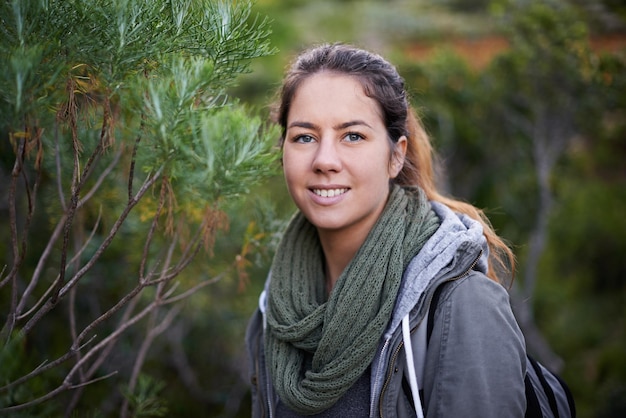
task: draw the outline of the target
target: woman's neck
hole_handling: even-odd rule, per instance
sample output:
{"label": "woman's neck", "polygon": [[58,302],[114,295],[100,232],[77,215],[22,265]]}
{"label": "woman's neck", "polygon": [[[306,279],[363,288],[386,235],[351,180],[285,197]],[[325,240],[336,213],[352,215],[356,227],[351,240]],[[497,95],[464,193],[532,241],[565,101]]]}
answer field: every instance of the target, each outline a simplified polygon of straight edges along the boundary
{"label": "woman's neck", "polygon": [[325,267],[327,291],[331,292],[340,276],[350,262],[365,240],[367,235],[360,236],[357,234],[335,233],[327,231],[318,231],[319,236],[325,259]]}

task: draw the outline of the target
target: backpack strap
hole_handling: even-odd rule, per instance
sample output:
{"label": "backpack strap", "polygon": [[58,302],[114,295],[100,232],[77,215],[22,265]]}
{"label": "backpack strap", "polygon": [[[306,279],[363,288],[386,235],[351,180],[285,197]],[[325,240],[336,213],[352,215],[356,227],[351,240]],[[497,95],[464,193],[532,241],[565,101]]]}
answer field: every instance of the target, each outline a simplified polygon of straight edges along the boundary
{"label": "backpack strap", "polygon": [[550,418],[576,418],[576,413],[575,404],[570,390],[566,383],[556,374],[549,370],[531,356],[527,354],[527,372],[525,378],[526,389],[527,407],[525,418],[545,417]]}
{"label": "backpack strap", "polygon": [[526,405],[525,418],[542,418],[543,414],[540,402],[534,388],[528,373],[527,373],[524,380],[525,385]]}
{"label": "backpack strap", "polygon": [[[544,392],[553,415],[555,418],[559,418],[559,411],[557,406],[557,402],[553,391],[551,387],[546,380],[544,373],[542,369],[535,359],[528,355],[527,356],[527,368],[531,366]],[[526,378],[529,376],[528,372]]]}
{"label": "backpack strap", "polygon": [[434,316],[436,308],[438,304],[443,287],[445,283],[440,285],[436,288],[432,298],[430,304],[427,317],[428,318],[427,323],[427,330],[426,337],[427,347],[429,344],[430,340],[433,329],[434,323]]}

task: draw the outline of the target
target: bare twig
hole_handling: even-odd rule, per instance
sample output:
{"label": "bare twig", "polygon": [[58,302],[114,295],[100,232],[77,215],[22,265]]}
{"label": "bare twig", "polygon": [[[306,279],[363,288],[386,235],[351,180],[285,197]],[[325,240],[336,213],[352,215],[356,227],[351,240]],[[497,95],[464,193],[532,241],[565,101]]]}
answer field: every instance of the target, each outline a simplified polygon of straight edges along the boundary
{"label": "bare twig", "polygon": [[[89,378],[94,375],[109,356],[115,346],[116,340],[112,340],[107,345],[102,348],[99,355],[92,363],[89,369],[85,374],[85,378]],[[118,326],[126,322],[130,318],[135,307],[140,299],[136,297],[130,299],[126,305],[126,308],[122,316],[118,322]],[[84,386],[75,390],[66,410],[66,416],[70,415],[76,406],[83,392]]]}
{"label": "bare twig", "polygon": [[55,158],[57,178],[57,187],[59,196],[59,200],[64,213],[67,211],[67,207],[63,190],[61,168],[62,168],[61,159],[61,154],[59,146],[59,124],[57,120],[54,125],[55,127],[55,134],[54,132],[55,140]]}
{"label": "bare twig", "polygon": [[[70,334],[74,342],[77,337],[76,319],[75,310],[76,295],[77,291],[77,287],[74,287],[70,292],[69,297],[68,312],[69,310]],[[81,368],[80,373],[80,379],[82,382],[85,378],[84,376],[84,372]],[[77,360],[80,360],[81,355],[80,351],[76,351],[75,356]]]}
{"label": "bare twig", "polygon": [[171,349],[171,358],[174,365],[178,372],[178,375],[183,384],[192,395],[192,396],[205,402],[209,402],[210,398],[209,394],[201,387],[193,367],[189,364],[189,360],[182,344],[183,336],[182,323],[179,321],[176,326],[169,329],[166,335]]}
{"label": "bare twig", "polygon": [[[67,213],[60,220],[52,233],[42,254],[39,259],[30,281],[26,289],[22,292],[22,296],[18,305],[16,312],[18,319],[22,319],[32,313],[36,307],[49,295],[52,290],[57,288],[61,280],[60,274],[53,284],[40,300],[29,312],[22,314],[25,304],[38,282],[46,262],[54,245],[61,235],[63,228],[67,221]],[[123,151],[120,149],[111,163],[107,166],[94,185],[84,197],[78,201],[76,209],[77,210],[83,207],[95,193],[99,188],[106,177],[118,163]],[[92,238],[100,222],[101,211],[99,217],[93,229]],[[81,253],[74,255],[72,260],[76,259]],[[84,251],[90,240],[82,247]],[[64,198],[61,203],[65,207]]]}
{"label": "bare twig", "polygon": [[[119,305],[119,309],[116,309],[115,312],[126,305],[126,309],[120,320],[120,325],[128,321],[134,309],[138,302],[138,299],[134,297],[145,287],[147,287],[145,280],[140,279],[143,275],[143,267],[142,267],[139,274],[140,276],[139,285],[128,295],[131,295],[123,304]],[[110,345],[103,350],[103,353],[99,359],[94,364],[87,375],[95,374],[95,372],[103,360],[108,356],[108,352],[113,348],[113,344],[108,344]],[[145,266],[149,252],[144,251],[140,265]],[[153,218],[153,226],[157,222],[160,215],[160,209],[157,210]],[[162,209],[162,204],[158,206]]]}
{"label": "bare twig", "polygon": [[[180,307],[176,306],[169,310],[166,316],[157,324],[158,310],[154,310],[151,314],[148,324],[146,335],[143,340],[134,363],[132,372],[129,380],[128,387],[129,392],[133,392],[136,386],[138,378],[144,363],[148,352],[155,338],[167,329],[171,324],[180,311]],[[129,399],[125,397],[120,412],[120,417],[124,418],[128,417],[129,411]],[[160,298],[160,291],[156,291],[157,295],[156,297]]]}
{"label": "bare twig", "polygon": [[[153,310],[158,307],[161,303],[160,301],[154,301],[137,314],[128,320],[93,347],[77,362],[67,374],[62,384],[51,391],[39,397],[22,404],[0,409],[0,411],[15,411],[24,409],[41,403],[53,398],[63,392],[74,386],[71,382],[72,379],[79,369],[99,351],[108,345],[109,343],[118,339],[122,333],[142,319]],[[65,360],[73,355],[74,350],[70,349],[63,357]],[[11,387],[26,380],[18,379],[18,381],[11,383]]]}
{"label": "bare twig", "polygon": [[17,149],[15,161],[11,176],[12,177],[9,189],[9,217],[11,246],[13,253],[13,264],[11,269],[7,276],[0,283],[0,288],[10,282],[11,284],[11,291],[10,306],[5,324],[0,332],[0,339],[10,338],[16,319],[16,311],[18,294],[17,293],[17,272],[25,256],[24,252],[20,252],[18,241],[17,219],[16,196],[17,182],[23,167],[23,163],[25,155],[26,138],[21,138]]}
{"label": "bare twig", "polygon": [[[80,193],[95,163],[102,153],[108,143],[108,134],[111,122],[109,100],[108,94],[104,96],[102,127],[99,140],[94,150],[91,154],[81,173],[79,160],[80,150],[80,144],[78,137],[76,123],[76,107],[74,101],[74,92],[69,90],[68,109],[72,138],[74,157],[74,171],[71,191],[70,204],[67,211],[67,218],[65,223],[62,248],[61,253],[61,259],[59,271],[60,279],[51,297],[50,302],[53,306],[57,303],[60,295],[61,289],[65,281],[65,277],[67,254],[69,247],[69,239],[70,231],[80,198]],[[70,76],[68,83],[68,89],[73,89],[73,80]],[[104,177],[100,176],[95,188],[99,186]]]}
{"label": "bare twig", "polygon": [[[129,202],[132,198],[133,192],[133,186],[135,170],[136,158],[138,147],[142,137],[138,135],[133,146],[132,154],[131,159],[129,171],[128,184],[128,198]],[[140,128],[143,129],[144,124],[143,117]]]}
{"label": "bare twig", "polygon": [[0,392],[6,391],[19,385],[61,364],[66,361],[73,356],[76,350],[81,350],[92,342],[96,337],[95,335],[86,342],[80,346],[75,349],[70,348],[70,350],[55,360],[51,362],[45,362],[40,365],[36,368],[27,374],[1,387],[0,388]]}
{"label": "bare twig", "polygon": [[119,371],[114,371],[112,372],[107,374],[103,376],[87,381],[83,382],[79,384],[73,385],[68,386],[67,390],[72,390],[82,388],[88,385],[104,380],[108,379],[113,376],[119,373],[117,372]]}
{"label": "bare twig", "polygon": [[21,299],[16,310],[17,314],[22,318],[30,314],[21,315],[21,313],[26,303],[34,289],[38,283],[40,277],[43,272],[46,262],[52,252],[55,244],[61,235],[66,218],[64,215],[58,222],[47,243],[38,261],[29,283],[25,290],[22,293]]}
{"label": "bare twig", "polygon": [[157,208],[153,217],[151,225],[146,238],[139,268],[139,280],[141,284],[146,281],[144,275],[149,251],[153,238],[155,232],[158,225],[158,221],[162,211],[165,203],[165,199],[166,189],[165,185],[167,181],[166,176],[162,176],[161,189],[158,203]]}
{"label": "bare twig", "polygon": [[120,158],[123,153],[123,149],[121,146],[113,159],[109,164],[102,172],[98,178],[95,183],[80,201],[79,200],[78,208],[82,207],[99,189],[103,182],[106,178],[113,170],[119,162]]}
{"label": "bare twig", "polygon": [[[49,300],[50,309],[55,306],[59,298],[59,292],[65,280],[66,267],[70,234],[79,199],[81,183],[80,155],[82,147],[78,138],[78,129],[77,116],[78,110],[75,97],[76,85],[71,73],[67,78],[66,89],[68,96],[67,104],[60,110],[63,119],[67,120],[69,125],[72,139],[73,170],[70,194],[70,203],[66,211],[66,216],[63,229],[63,234],[60,265],[59,270],[59,279],[54,288],[50,299]],[[94,154],[98,151],[99,147],[95,147]]]}
{"label": "bare twig", "polygon": [[216,283],[223,278],[227,274],[224,272],[210,279],[204,281],[196,285],[182,293],[174,297],[168,298],[163,300],[162,303],[163,305],[168,304],[175,303],[185,299],[189,297],[195,293],[202,288],[212,284]]}
{"label": "bare twig", "polygon": [[13,412],[31,407],[32,406],[38,405],[46,401],[54,398],[69,388],[69,385],[64,384],[60,386],[40,397],[28,402],[21,404],[3,408],[4,409],[0,409],[0,412]]}
{"label": "bare twig", "polygon": [[[189,243],[186,247],[177,264],[168,275],[163,275],[158,279],[153,280],[147,283],[153,285],[165,281],[169,281],[175,277],[190,264],[202,247],[202,242],[203,236],[207,228],[210,228],[209,222],[206,218],[196,231]],[[173,246],[170,246],[170,251],[173,251]]]}
{"label": "bare twig", "polygon": [[[128,203],[112,227],[108,235],[90,259],[58,292],[58,297],[63,297],[95,264],[102,254],[110,244],[130,212],[136,205],[147,191],[161,175],[163,168],[161,168],[153,175],[148,177],[133,199]],[[28,333],[41,318],[55,306],[56,301],[51,297],[34,315],[25,325],[22,329],[22,333]]]}
{"label": "bare twig", "polygon": [[[35,306],[28,312],[22,315],[22,311],[26,302],[29,298],[32,292],[38,283],[46,262],[52,250],[53,246],[60,237],[67,220],[67,213],[60,219],[51,235],[43,252],[39,259],[28,286],[24,290],[16,311],[19,320],[31,314],[37,306],[47,297],[53,289],[56,289],[61,280],[59,275],[53,284]],[[120,149],[111,163],[105,169],[98,179],[95,184],[83,198],[79,200],[76,209],[77,210],[81,208],[86,204],[99,188],[106,177],[118,163],[122,153],[122,149]],[[101,212],[100,211],[98,220],[94,226],[93,231],[99,226]],[[63,207],[65,207],[64,199],[61,199]],[[84,249],[89,242],[86,242],[82,249]],[[74,259],[80,254],[76,254],[73,259]]]}
{"label": "bare twig", "polygon": [[[59,279],[58,274],[55,280],[33,306],[30,310],[22,314],[21,313],[21,308],[25,300],[26,296],[30,295],[30,291],[27,294],[25,290],[17,310],[18,316],[17,321],[29,316],[33,312],[45,301]],[[85,241],[82,246],[70,260],[70,265],[79,259],[93,239],[101,222],[102,211],[100,210],[98,216],[95,222],[90,235]],[[26,290],[32,290],[31,288],[36,283],[33,279]]]}
{"label": "bare twig", "polygon": [[[115,340],[108,345],[108,346],[103,349],[99,358],[95,361],[93,363],[87,375],[91,376],[98,370],[100,366],[108,356],[110,352],[114,346]],[[128,301],[125,311],[122,316],[118,322],[118,327],[126,322],[131,316],[136,306],[139,302],[139,298],[133,298]]]}

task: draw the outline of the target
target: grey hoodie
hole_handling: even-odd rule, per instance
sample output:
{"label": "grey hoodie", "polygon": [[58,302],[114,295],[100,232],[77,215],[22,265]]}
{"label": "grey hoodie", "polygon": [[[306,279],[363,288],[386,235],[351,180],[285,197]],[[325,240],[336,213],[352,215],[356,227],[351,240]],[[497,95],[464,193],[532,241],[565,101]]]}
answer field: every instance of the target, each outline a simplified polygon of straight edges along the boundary
{"label": "grey hoodie", "polygon": [[[458,215],[442,204],[432,202],[432,206],[441,220],[441,225],[411,262],[405,271],[392,317],[371,366],[371,394],[370,417],[416,417],[415,411],[405,384],[407,378],[405,345],[402,337],[401,322],[408,315],[411,332],[411,350],[415,358],[419,359],[419,380],[423,389],[423,404],[426,417],[476,417],[484,418],[523,417],[525,409],[524,377],[525,371],[525,349],[524,338],[512,314],[507,293],[503,287],[486,277],[488,250],[481,224],[464,215]],[[262,337],[266,300],[262,293],[258,311],[251,320],[246,338],[250,361],[254,417],[272,416],[277,400],[265,369]],[[442,284],[443,288],[435,311],[432,336],[426,352],[424,338],[415,331],[425,318],[435,290]]]}

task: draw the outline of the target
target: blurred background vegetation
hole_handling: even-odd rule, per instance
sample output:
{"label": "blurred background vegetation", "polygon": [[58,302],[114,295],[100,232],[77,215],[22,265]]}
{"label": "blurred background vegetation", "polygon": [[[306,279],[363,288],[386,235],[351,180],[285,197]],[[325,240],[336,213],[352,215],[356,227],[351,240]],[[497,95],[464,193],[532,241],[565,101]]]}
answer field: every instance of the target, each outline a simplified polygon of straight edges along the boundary
{"label": "blurred background vegetation", "polygon": [[[270,17],[271,43],[279,52],[253,60],[250,71],[228,92],[266,117],[286,64],[299,50],[316,43],[342,41],[377,51],[395,63],[406,81],[422,118],[441,157],[440,182],[446,191],[485,209],[498,232],[511,242],[518,257],[518,272],[511,290],[516,312],[527,333],[529,347],[541,360],[558,369],[573,391],[580,418],[626,417],[626,101],[626,7],[621,0],[429,0],[257,0],[253,7],[254,14]],[[247,417],[250,413],[243,338],[247,321],[255,308],[281,228],[294,210],[279,174],[228,207],[229,230],[217,236],[213,253],[201,256],[181,274],[185,277],[211,277],[227,269],[235,256],[244,254],[239,269],[188,299],[178,317],[149,350],[144,371],[151,379],[143,386],[147,394],[156,394],[171,416]],[[78,416],[114,416],[110,406],[124,390],[96,383],[86,390]],[[116,242],[107,267],[111,273],[123,271],[132,251]],[[122,364],[126,354],[135,351],[132,334],[117,346],[115,358]],[[52,323],[44,344],[57,344]],[[7,176],[7,167],[2,165],[2,176]],[[153,417],[163,411],[153,407]]]}

